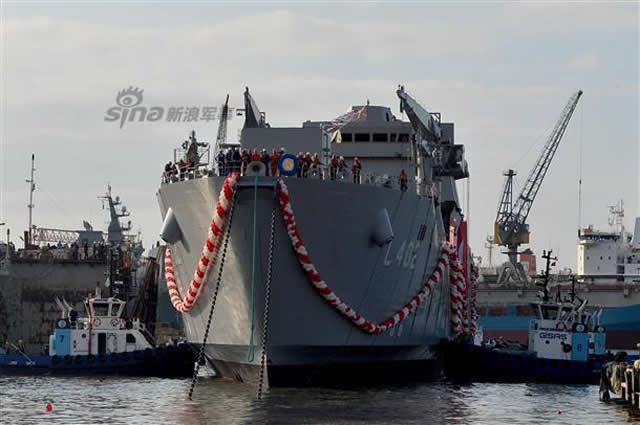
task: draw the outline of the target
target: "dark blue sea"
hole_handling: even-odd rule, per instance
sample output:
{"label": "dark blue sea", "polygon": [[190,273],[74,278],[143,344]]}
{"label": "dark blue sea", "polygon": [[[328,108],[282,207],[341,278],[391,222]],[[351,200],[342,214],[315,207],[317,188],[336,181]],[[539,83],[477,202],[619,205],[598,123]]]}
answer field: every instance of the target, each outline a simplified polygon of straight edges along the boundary
{"label": "dark blue sea", "polygon": [[[5,424],[223,424],[550,424],[616,424],[640,422],[640,417],[633,417],[627,408],[613,403],[604,404],[598,400],[598,388],[594,386],[527,385],[523,384],[474,384],[461,387],[446,383],[440,383],[361,389],[270,389],[261,401],[256,401],[256,389],[252,386],[209,378],[199,380],[193,402],[186,399],[190,380],[104,377],[95,378],[32,376],[28,377],[0,376],[0,423]],[[50,413],[45,410],[48,400],[53,408]]]}

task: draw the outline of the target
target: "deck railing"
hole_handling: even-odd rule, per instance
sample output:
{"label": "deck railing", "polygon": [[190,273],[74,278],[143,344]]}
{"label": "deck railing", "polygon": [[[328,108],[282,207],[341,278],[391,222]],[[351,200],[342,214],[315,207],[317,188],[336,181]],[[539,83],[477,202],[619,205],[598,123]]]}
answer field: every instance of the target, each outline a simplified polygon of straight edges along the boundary
{"label": "deck railing", "polygon": [[[306,177],[302,172],[300,176],[293,176],[287,178],[296,178],[342,182],[346,184],[358,184],[389,188],[390,189],[401,190],[401,185],[399,175],[395,175],[383,173],[372,173],[360,172],[355,178],[351,169],[345,168],[336,170],[334,179],[331,169],[326,167],[312,167],[306,171]],[[198,166],[163,174],[161,176],[161,184],[169,184],[177,182],[207,177],[216,175],[215,171],[208,168],[206,164],[199,164]],[[239,172],[243,175],[241,167],[234,166],[224,167],[221,175],[226,175],[234,171]],[[416,182],[412,179],[408,179],[405,190],[408,191],[416,192],[417,188]]]}

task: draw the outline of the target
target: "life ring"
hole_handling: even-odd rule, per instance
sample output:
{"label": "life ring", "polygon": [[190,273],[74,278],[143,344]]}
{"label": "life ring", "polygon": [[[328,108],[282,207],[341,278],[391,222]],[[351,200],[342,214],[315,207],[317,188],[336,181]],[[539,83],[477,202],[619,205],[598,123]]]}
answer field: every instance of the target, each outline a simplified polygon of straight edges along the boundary
{"label": "life ring", "polygon": [[249,163],[245,172],[245,176],[262,176],[266,175],[266,167],[264,163],[260,161],[253,161]]}
{"label": "life ring", "polygon": [[556,324],[556,330],[561,331],[562,331],[566,332],[568,329],[567,324],[564,322],[561,321]]}
{"label": "life ring", "polygon": [[112,318],[111,321],[111,325],[115,327],[119,325],[120,324],[120,320],[117,318]]}
{"label": "life ring", "polygon": [[280,175],[287,176],[292,176],[297,175],[297,171],[299,166],[299,162],[296,156],[292,154],[285,154],[280,157],[278,164],[278,168]]}
{"label": "life ring", "polygon": [[575,332],[582,333],[586,331],[586,328],[584,324],[580,323],[577,323],[573,325],[573,329]]}
{"label": "life ring", "polygon": [[93,325],[96,326],[96,327],[101,325],[101,319],[97,318],[96,317],[93,321]]}

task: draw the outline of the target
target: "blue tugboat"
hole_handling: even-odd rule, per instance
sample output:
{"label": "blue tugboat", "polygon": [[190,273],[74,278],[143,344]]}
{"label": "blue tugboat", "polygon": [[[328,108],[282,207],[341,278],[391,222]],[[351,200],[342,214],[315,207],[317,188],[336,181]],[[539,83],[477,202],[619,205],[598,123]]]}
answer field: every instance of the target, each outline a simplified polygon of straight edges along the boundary
{"label": "blue tugboat", "polygon": [[105,374],[171,377],[191,376],[194,368],[195,357],[188,345],[183,343],[156,347],[152,336],[138,319],[130,320],[123,318],[126,303],[115,297],[102,298],[98,290],[95,296],[85,300],[86,317],[79,318],[78,313],[65,300],[55,299],[62,313],[56,324],[54,332],[49,338],[48,354],[26,354],[18,346],[8,346],[5,353],[0,352],[0,373],[33,374],[68,374],[72,375]]}
{"label": "blue tugboat", "polygon": [[549,278],[550,262],[556,260],[549,251],[542,255],[547,261],[546,270],[539,285],[542,289],[541,301],[532,305],[537,317],[530,322],[528,334],[528,348],[519,344],[491,341],[480,344],[457,344],[446,347],[445,372],[448,378],[454,381],[529,382],[562,383],[567,384],[598,384],[600,377],[600,371],[603,364],[611,360],[612,355],[605,352],[606,342],[605,328],[600,325],[602,309],[587,307],[588,301],[578,298],[573,290],[570,296],[563,298],[558,291],[554,301],[549,295]]}

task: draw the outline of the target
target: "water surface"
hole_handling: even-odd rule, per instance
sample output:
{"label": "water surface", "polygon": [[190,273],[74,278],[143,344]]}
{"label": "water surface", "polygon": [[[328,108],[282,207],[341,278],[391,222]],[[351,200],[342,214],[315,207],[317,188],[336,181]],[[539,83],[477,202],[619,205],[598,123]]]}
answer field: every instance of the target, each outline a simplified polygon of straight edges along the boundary
{"label": "water surface", "polygon": [[[255,387],[211,378],[200,379],[192,402],[186,398],[190,380],[105,377],[101,378],[53,377],[44,376],[32,377],[0,376],[0,423],[59,424],[262,424],[426,424],[430,423],[467,424],[603,424],[640,423],[640,418],[631,416],[626,407],[598,402],[598,388],[594,386],[527,385],[521,384],[476,384],[460,387],[445,383],[440,383],[361,389],[273,389],[267,392],[262,402],[256,401]],[[53,405],[53,412],[44,411],[48,399]]]}

